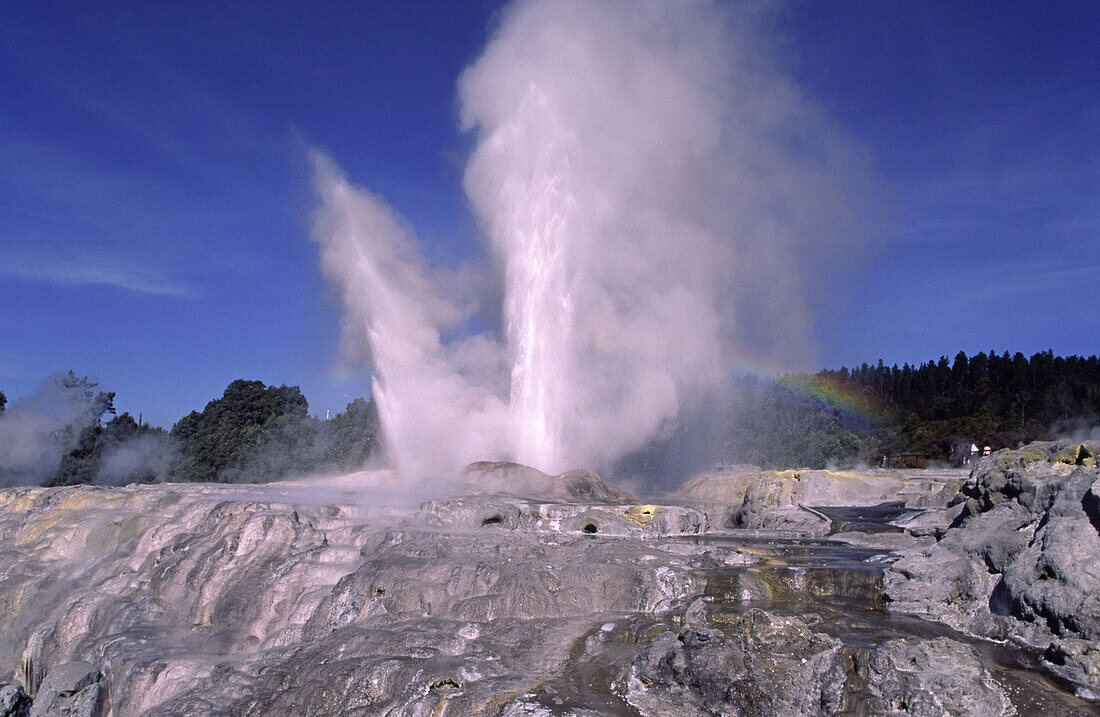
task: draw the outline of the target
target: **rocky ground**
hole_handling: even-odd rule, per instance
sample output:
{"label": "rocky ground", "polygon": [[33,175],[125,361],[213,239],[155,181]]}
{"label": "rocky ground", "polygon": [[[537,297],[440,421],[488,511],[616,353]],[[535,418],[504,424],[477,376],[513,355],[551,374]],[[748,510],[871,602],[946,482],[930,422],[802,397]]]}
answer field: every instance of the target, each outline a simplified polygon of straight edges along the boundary
{"label": "rocky ground", "polygon": [[9,684],[0,687],[0,715],[514,715],[1095,714],[1097,602],[1097,476],[1088,447],[1041,445],[984,459],[971,476],[955,471],[838,472],[734,470],[695,479],[676,495],[641,501],[583,470],[552,477],[515,464],[476,463],[445,491],[403,487],[387,473],[264,486],[166,485],[117,488],[19,488],[0,491],[0,664]]}
{"label": "rocky ground", "polygon": [[1036,443],[1019,450],[1003,451],[981,460],[951,506],[930,515],[919,516],[919,524],[926,527],[940,520],[934,529],[938,539],[934,544],[904,551],[886,573],[884,592],[893,609],[923,615],[971,634],[1019,642],[1043,651],[1046,665],[1075,684],[1080,694],[1100,699],[1100,470],[1093,457],[1096,447],[1061,443]]}

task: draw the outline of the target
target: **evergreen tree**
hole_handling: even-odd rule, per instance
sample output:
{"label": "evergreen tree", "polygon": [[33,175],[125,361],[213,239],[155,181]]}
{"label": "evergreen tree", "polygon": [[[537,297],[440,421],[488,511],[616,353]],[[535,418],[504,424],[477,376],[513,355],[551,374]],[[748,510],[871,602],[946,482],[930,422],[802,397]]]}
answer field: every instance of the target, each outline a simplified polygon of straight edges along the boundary
{"label": "evergreen tree", "polygon": [[242,461],[248,453],[270,439],[273,433],[283,430],[289,422],[305,422],[308,418],[308,403],[298,387],[266,387],[262,382],[239,379],[229,384],[221,398],[210,401],[202,412],[193,411],[176,423],[170,435],[182,445],[182,455],[173,470],[173,479],[188,481],[215,481],[222,471]]}
{"label": "evergreen tree", "polygon": [[[820,464],[825,445],[833,454],[831,458],[854,457],[851,444],[841,433],[848,432],[859,440],[858,453],[866,457],[883,453],[916,453],[949,454],[973,443],[1000,448],[1034,440],[1055,438],[1061,426],[1095,425],[1100,418],[1100,358],[1058,357],[1048,350],[1028,358],[1021,353],[957,353],[952,362],[945,356],[916,366],[886,367],[881,360],[875,364],[778,378],[788,391],[774,391],[765,398],[745,405],[735,424],[725,459],[791,467]],[[814,392],[815,379],[829,388],[820,395],[848,395],[874,407],[880,421],[875,426],[821,396],[808,404],[801,394]]]}

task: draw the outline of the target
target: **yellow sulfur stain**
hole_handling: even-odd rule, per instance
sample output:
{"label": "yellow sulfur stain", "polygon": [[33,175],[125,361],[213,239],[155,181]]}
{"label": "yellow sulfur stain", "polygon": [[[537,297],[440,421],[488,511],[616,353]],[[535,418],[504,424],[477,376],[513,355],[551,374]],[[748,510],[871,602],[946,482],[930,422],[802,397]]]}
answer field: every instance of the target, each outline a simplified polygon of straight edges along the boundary
{"label": "yellow sulfur stain", "polygon": [[640,525],[647,525],[654,517],[665,509],[655,505],[648,504],[631,507],[627,509],[624,514],[625,518],[634,522]]}

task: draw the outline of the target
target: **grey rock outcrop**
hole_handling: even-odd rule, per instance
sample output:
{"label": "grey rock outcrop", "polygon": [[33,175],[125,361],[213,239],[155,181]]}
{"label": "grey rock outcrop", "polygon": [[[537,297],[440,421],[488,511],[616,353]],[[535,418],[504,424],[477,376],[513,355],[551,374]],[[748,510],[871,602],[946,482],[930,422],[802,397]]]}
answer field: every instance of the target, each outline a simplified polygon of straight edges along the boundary
{"label": "grey rock outcrop", "polygon": [[916,717],[939,717],[943,715],[969,715],[975,717],[993,717],[1015,714],[1016,710],[1002,687],[995,682],[970,648],[948,639],[940,638],[927,641],[907,639],[890,640],[874,650],[857,651],[854,657],[856,674],[867,686],[867,695],[862,706],[869,714],[904,714]]}
{"label": "grey rock outcrop", "polygon": [[971,634],[1019,640],[1046,652],[1048,661],[1086,693],[1100,692],[1100,525],[1095,510],[1100,468],[1089,464],[1095,449],[1063,443],[1037,443],[1015,451],[1003,451],[981,460],[960,493],[965,507],[935,545],[908,551],[885,573],[884,590],[892,609],[923,614]]}
{"label": "grey rock outcrop", "polygon": [[105,692],[101,684],[102,676],[99,670],[89,662],[76,661],[60,664],[49,672],[36,692],[29,717],[100,717],[103,713],[103,706]]}
{"label": "grey rock outcrop", "polygon": [[830,715],[841,710],[850,665],[839,640],[812,631],[801,619],[777,617],[756,608],[734,619],[725,631],[698,626],[663,632],[653,639],[632,663],[628,676],[628,701],[644,714],[741,715]]}
{"label": "grey rock outcrop", "polygon": [[891,502],[920,509],[919,514],[924,515],[931,509],[945,508],[958,492],[961,481],[955,477],[933,477],[901,471],[878,471],[872,472],[809,470],[764,471],[751,466],[739,466],[736,470],[702,475],[688,482],[679,494],[687,501],[705,507],[714,525],[725,528],[782,531],[808,535],[826,535],[832,528],[830,520],[814,508],[825,506],[868,506]]}
{"label": "grey rock outcrop", "polygon": [[949,715],[996,717],[1017,713],[1006,691],[981,663],[972,648],[949,639],[892,639],[872,647],[854,647],[814,630],[800,618],[776,616],[754,608],[720,630],[694,625],[659,632],[630,664],[627,680],[627,700],[644,715],[767,715],[784,716],[851,714],[903,714],[918,717],[942,717]]}
{"label": "grey rock outcrop", "polygon": [[483,461],[470,464],[462,471],[462,482],[466,489],[473,493],[490,494],[506,494],[527,498],[557,499],[581,502],[611,502],[636,500],[633,496],[614,485],[604,481],[601,476],[593,471],[579,469],[552,476],[525,465],[511,462],[491,462]]}

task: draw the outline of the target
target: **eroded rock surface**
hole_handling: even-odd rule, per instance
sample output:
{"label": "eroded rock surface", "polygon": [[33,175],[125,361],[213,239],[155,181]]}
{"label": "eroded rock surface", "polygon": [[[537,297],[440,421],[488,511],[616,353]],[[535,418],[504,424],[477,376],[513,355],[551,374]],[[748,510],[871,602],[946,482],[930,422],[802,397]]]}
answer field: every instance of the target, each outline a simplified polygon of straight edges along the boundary
{"label": "eroded rock surface", "polygon": [[917,509],[942,508],[955,496],[962,481],[956,475],[938,476],[910,471],[876,471],[872,472],[809,470],[763,471],[751,466],[740,466],[733,470],[704,475],[687,482],[680,494],[686,500],[705,506],[715,524],[724,528],[777,530],[822,535],[829,533],[832,527],[829,519],[812,508],[816,506],[866,506],[895,502]]}
{"label": "eroded rock surface", "polygon": [[877,649],[856,653],[856,673],[867,686],[867,700],[863,705],[871,714],[944,715],[966,715],[995,717],[1018,712],[1003,687],[995,682],[971,649],[953,640],[939,638],[925,641],[909,639],[890,640]]}
{"label": "eroded rock surface", "polygon": [[[820,539],[835,526],[826,506],[891,501],[890,516],[936,495],[946,483],[913,476],[819,477],[774,488],[756,474],[737,502],[713,484],[696,483],[687,497],[642,504],[588,471],[551,477],[511,464],[474,464],[465,475],[480,486],[477,494],[394,499],[392,476],[363,477],[370,490],[351,492],[348,480],[265,486],[164,485],[117,488],[22,488],[0,491],[0,664],[14,684],[0,693],[11,714],[150,715],[576,715],[965,713],[976,700],[1011,712],[1022,693],[1036,693],[1045,710],[1087,714],[1089,704],[1012,675],[956,635],[907,633],[882,608],[879,592],[889,549],[935,538],[874,531],[852,517],[847,544]],[[1074,665],[1088,650],[1087,643],[1061,640],[1048,659]],[[766,516],[728,525],[730,515],[754,515],[775,496],[776,511],[809,516],[803,522]],[[1041,593],[1012,593],[1038,615],[1051,600]],[[992,560],[1023,559],[1028,547],[1006,542]],[[843,485],[858,486],[845,504]]]}
{"label": "eroded rock surface", "polygon": [[894,609],[925,615],[972,634],[1024,642],[1046,652],[1046,657],[1063,675],[1077,683],[1083,694],[1100,694],[1100,524],[1095,510],[1100,471],[1093,463],[1094,447],[1059,443],[1035,443],[1020,450],[1003,451],[981,460],[960,492],[958,516],[934,545],[905,552],[886,573],[885,592]]}
{"label": "eroded rock surface", "polygon": [[728,622],[725,631],[698,625],[662,632],[652,639],[631,665],[628,675],[628,701],[645,714],[791,714],[835,714],[844,706],[845,688],[850,666],[841,641],[813,631],[799,618],[780,618],[758,609],[752,609]]}
{"label": "eroded rock surface", "polygon": [[103,712],[103,705],[105,694],[101,672],[91,664],[82,660],[60,664],[52,669],[38,688],[29,713],[30,717],[100,717]]}

